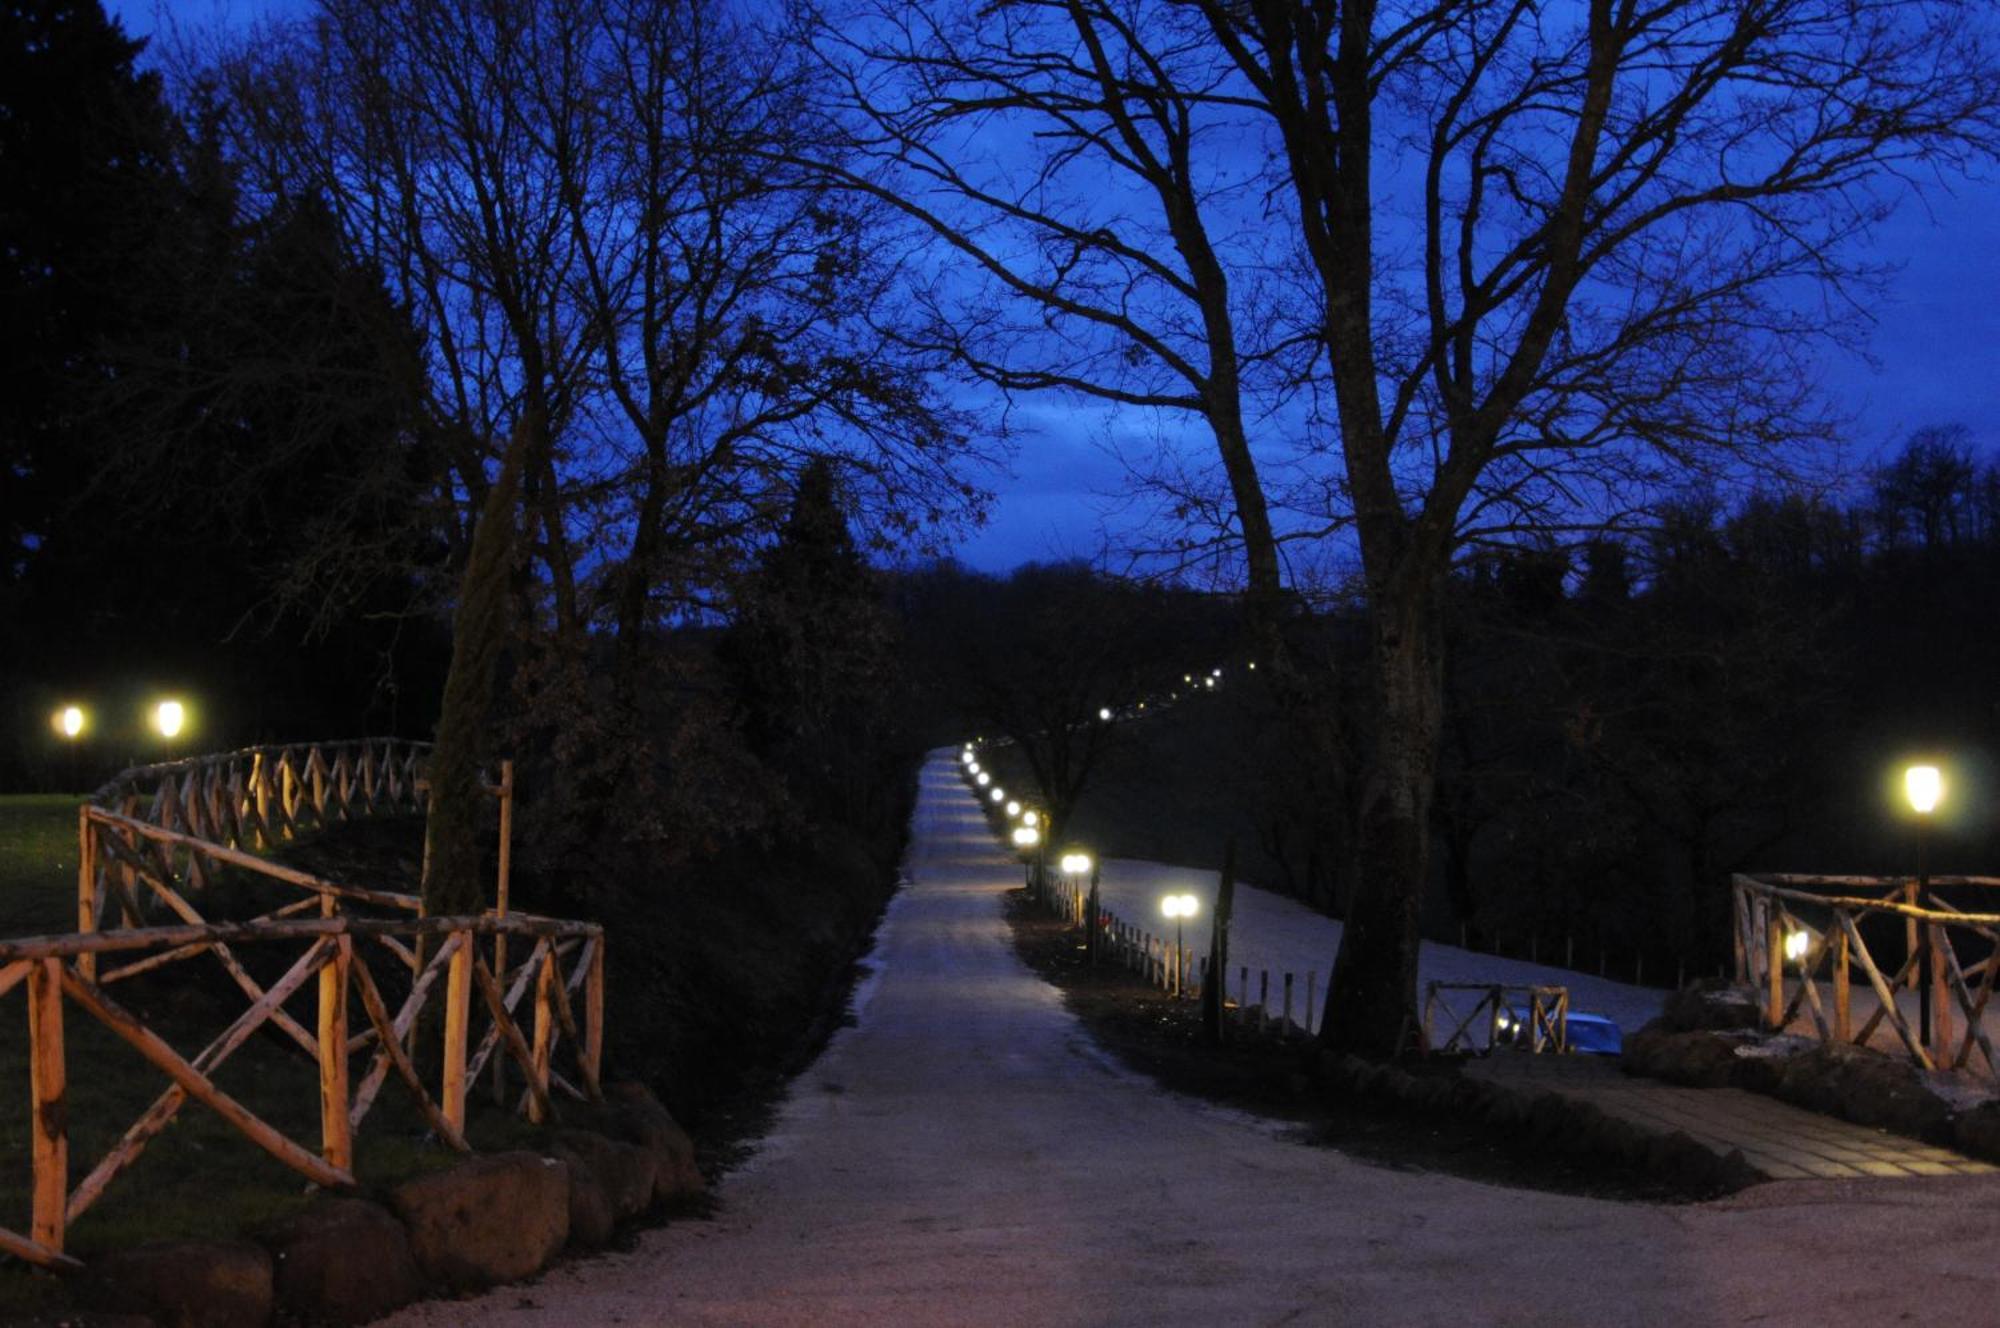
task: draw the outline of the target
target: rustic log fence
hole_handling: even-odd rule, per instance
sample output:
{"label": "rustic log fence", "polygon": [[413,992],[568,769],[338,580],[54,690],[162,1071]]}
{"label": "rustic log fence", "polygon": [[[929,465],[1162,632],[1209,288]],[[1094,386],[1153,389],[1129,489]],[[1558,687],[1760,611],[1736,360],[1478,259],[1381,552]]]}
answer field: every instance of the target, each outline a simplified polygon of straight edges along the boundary
{"label": "rustic log fence", "polygon": [[[1895,877],[1776,874],[1732,876],[1732,911],[1736,981],[1757,991],[1764,1023],[1772,1030],[1788,1029],[1803,1010],[1821,1043],[1868,1045],[1880,1029],[1890,1032],[1909,1059],[1924,1069],[1967,1070],[2000,1080],[2000,1063],[1983,1020],[2000,974],[2000,913],[1962,911],[1936,895],[1937,888],[1995,889],[2000,878],[1953,875],[1929,878],[1933,893],[1923,898],[1916,881]],[[1895,945],[1881,934],[1881,919],[1900,932],[1902,962],[1893,968],[1878,958],[1864,931],[1876,931],[1876,947]],[[1920,1037],[1921,1021],[1909,1019],[1896,996],[1905,988],[1913,993],[1912,1006],[1930,1003],[1930,1040]],[[1853,983],[1857,968],[1874,999],[1874,1008],[1856,1029]],[[1929,991],[1917,990],[1926,952],[1931,976]],[[1827,997],[1820,992],[1822,971],[1831,985]],[[1972,1063],[1977,1050],[1984,1071]]]}
{"label": "rustic log fence", "polygon": [[[1535,1054],[1565,1054],[1569,1050],[1567,1030],[1569,996],[1566,987],[1554,985],[1515,985],[1496,983],[1457,983],[1434,981],[1427,984],[1423,1021],[1426,1048],[1444,1055],[1462,1050],[1475,1053],[1489,1052],[1501,1046],[1519,1047]],[[1477,998],[1462,1016],[1454,1006],[1460,994],[1476,994]]]}
{"label": "rustic log fence", "polygon": [[[504,877],[513,787],[511,762],[501,772],[502,868],[499,908],[478,916],[426,917],[418,896],[337,882],[268,861],[251,851],[356,816],[423,809],[422,744],[367,740],[250,750],[125,772],[81,808],[77,933],[0,940],[0,997],[24,987],[30,1034],[32,1213],[27,1235],[0,1228],[0,1250],[41,1265],[75,1266],[63,1252],[66,1231],[193,1098],[252,1143],[317,1185],[353,1187],[353,1139],[393,1075],[442,1143],[464,1152],[467,1088],[488,1066],[513,1061],[524,1084],[515,1108],[537,1123],[551,1118],[555,1096],[599,1100],[605,1019],[605,935],[599,925],[508,912]],[[69,1180],[64,1020],[70,1009],[81,1011],[130,1045],[170,1083],[73,1188]],[[246,1008],[198,1054],[185,1058],[110,993],[117,983],[204,955],[212,956],[246,998]],[[316,1150],[287,1136],[216,1085],[214,1074],[253,1034],[273,1027],[317,1067],[321,1125]],[[252,919],[210,922],[189,899],[229,868],[257,877],[296,896]],[[238,955],[304,946],[276,979],[261,983]],[[427,1028],[436,1031],[435,1088],[422,1077],[417,1043]],[[310,1017],[287,1010],[310,983],[316,992]],[[567,1043],[574,1079],[557,1069],[556,1052]],[[420,1023],[442,985],[441,1017]],[[507,940],[519,937],[521,959],[509,965]]]}
{"label": "rustic log fence", "polygon": [[[1197,943],[1178,943],[1174,937],[1154,933],[1121,919],[1114,911],[1100,908],[1097,920],[1098,940],[1107,961],[1125,968],[1172,996],[1198,1001],[1210,978],[1208,960],[1196,953]],[[1231,997],[1225,973],[1222,993],[1224,1014],[1265,1034],[1274,1029],[1286,1038],[1310,1036],[1317,1028],[1320,1013],[1317,970],[1308,972],[1302,985],[1293,971],[1277,973],[1279,994],[1273,997],[1273,971],[1257,968],[1257,994],[1253,1001],[1250,990],[1251,967],[1238,965],[1235,997]],[[1086,885],[1073,877],[1043,874],[1040,890],[1045,907],[1071,927],[1086,930],[1090,927],[1090,895]]]}

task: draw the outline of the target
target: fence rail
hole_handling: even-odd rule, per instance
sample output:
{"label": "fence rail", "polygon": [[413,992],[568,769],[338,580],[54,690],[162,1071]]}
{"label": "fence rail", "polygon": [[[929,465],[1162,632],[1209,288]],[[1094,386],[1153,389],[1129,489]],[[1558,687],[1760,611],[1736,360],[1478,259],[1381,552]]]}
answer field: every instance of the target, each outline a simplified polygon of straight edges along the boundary
{"label": "fence rail", "polygon": [[[1804,1011],[1821,1043],[1869,1044],[1880,1029],[1890,1031],[1908,1058],[1925,1069],[1981,1071],[1972,1062],[1976,1050],[1988,1079],[2000,1079],[2000,1063],[1983,1019],[2000,975],[2000,913],[1962,911],[1934,894],[1937,888],[2000,889],[2000,877],[1944,876],[1930,878],[1932,893],[1925,895],[1915,880],[1890,877],[1738,874],[1732,878],[1735,979],[1758,992],[1765,1024],[1774,1031],[1788,1028]],[[1876,918],[1901,920],[1902,960],[1894,969],[1875,955],[1885,941],[1877,928],[1875,948],[1866,939],[1863,926]],[[1853,979],[1858,968],[1875,1006],[1856,1030]],[[1912,992],[1913,1021],[1897,998],[1902,989]],[[1830,998],[1821,997],[1821,972],[1830,982]],[[1920,975],[1929,968],[1929,989],[1920,990]],[[1921,1036],[1927,1004],[1930,1038]]]}
{"label": "fence rail", "polygon": [[[1423,1021],[1426,1045],[1433,1052],[1490,1051],[1501,1045],[1523,1046],[1533,1054],[1568,1052],[1568,990],[1560,985],[1514,985],[1495,983],[1456,983],[1433,981],[1427,987]],[[1478,993],[1478,998],[1462,1018],[1454,1007],[1452,993]],[[1451,1030],[1440,1039],[1436,1030],[1446,1025]],[[1477,1039],[1482,1032],[1485,1038],[1483,1046]]]}
{"label": "fence rail", "polygon": [[[79,809],[78,930],[68,935],[0,939],[0,998],[23,986],[28,1004],[33,1191],[29,1233],[0,1229],[0,1251],[43,1265],[74,1266],[63,1250],[66,1231],[192,1099],[209,1108],[252,1143],[317,1185],[353,1187],[353,1138],[393,1076],[442,1142],[464,1151],[467,1086],[492,1064],[496,1095],[503,1091],[502,1061],[517,1065],[523,1086],[515,1107],[537,1123],[551,1116],[555,1096],[599,1099],[605,1010],[605,938],[599,925],[508,912],[505,883],[513,788],[511,762],[501,774],[501,875],[497,909],[477,916],[427,917],[417,895],[347,884],[271,862],[252,851],[358,816],[424,810],[424,744],[370,739],[253,749],[126,771]],[[128,1043],[169,1083],[74,1188],[70,1183],[64,1019],[78,1010]],[[206,955],[217,962],[246,999],[243,1011],[195,1055],[187,1058],[110,994],[116,984]],[[215,1073],[253,1034],[274,1028],[317,1067],[321,1123],[316,1147],[292,1139],[215,1084]],[[284,891],[284,902],[253,918],[211,922],[193,902],[227,868],[248,873]],[[260,981],[240,955],[297,951],[276,979]],[[433,1027],[437,1041],[433,1085],[420,1071],[419,1041]],[[556,1052],[567,1043],[574,1079],[557,1069]],[[443,1005],[441,1018],[419,1024],[434,1001]],[[518,962],[508,962],[508,940],[519,937]],[[311,1013],[287,1010],[311,998]]]}

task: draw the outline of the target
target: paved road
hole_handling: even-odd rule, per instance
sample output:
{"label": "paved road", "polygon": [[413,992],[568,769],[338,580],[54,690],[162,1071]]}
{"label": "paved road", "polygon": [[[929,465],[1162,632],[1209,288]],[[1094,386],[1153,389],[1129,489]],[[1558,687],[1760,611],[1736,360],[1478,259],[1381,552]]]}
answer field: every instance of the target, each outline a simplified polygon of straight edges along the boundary
{"label": "paved road", "polygon": [[906,887],[891,907],[878,941],[876,978],[857,994],[857,1020],[801,1079],[759,1157],[721,1186],[721,1216],[647,1232],[633,1251],[572,1262],[529,1286],[411,1309],[397,1324],[997,1324],[1512,1324],[1556,1325],[1883,1322],[1948,1315],[1985,1323],[2000,1295],[2000,1182],[1994,1178],[1769,1184],[1715,1205],[1676,1209],[1544,1195],[1379,1168],[1294,1142],[1262,1123],[1165,1093],[1105,1061],[1045,985],[1013,956],[999,902],[1018,871],[998,853],[943,757],[926,767]]}

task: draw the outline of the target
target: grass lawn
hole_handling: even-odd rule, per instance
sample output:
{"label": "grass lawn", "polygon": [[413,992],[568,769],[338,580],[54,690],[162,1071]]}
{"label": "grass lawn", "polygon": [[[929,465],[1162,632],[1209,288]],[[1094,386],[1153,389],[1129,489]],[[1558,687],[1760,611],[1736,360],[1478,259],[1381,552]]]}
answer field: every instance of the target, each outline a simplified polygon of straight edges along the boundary
{"label": "grass lawn", "polygon": [[[95,1252],[159,1236],[234,1236],[302,1206],[312,1194],[308,1184],[201,1105],[189,1102],[137,1161],[69,1231],[68,1250],[87,1260]],[[59,796],[0,797],[0,935],[16,936],[74,930],[77,798]],[[78,1007],[64,1003],[71,1188],[169,1084],[167,1078]],[[202,956],[114,987],[111,994],[190,1058],[243,1011],[245,998],[211,958]],[[317,1070],[297,1045],[273,1030],[255,1035],[213,1076],[217,1085],[295,1141],[316,1151],[319,1138]],[[0,998],[0,1155],[11,1160],[0,1172],[0,1225],[25,1233],[30,1214],[28,1046],[24,987]],[[429,1142],[419,1112],[392,1075],[356,1140],[358,1174],[365,1185],[384,1185],[453,1160],[451,1152]],[[360,823],[286,849],[281,857],[330,874],[380,883],[413,857],[421,822],[407,819]],[[0,1257],[0,1317],[61,1308],[61,1283]],[[467,1128],[476,1147],[504,1147],[533,1136],[530,1126],[492,1108],[487,1094],[479,1093]],[[266,982],[303,953],[302,944],[240,947],[237,957]],[[310,982],[286,1006],[308,1029],[315,1023],[316,985]],[[380,983],[393,963],[385,955],[370,966]],[[350,999],[350,1020],[363,1019],[358,999]],[[368,1062],[356,1056],[352,1072],[358,1079]],[[384,994],[394,1009],[401,997],[393,988]],[[240,880],[224,888],[253,889]]]}

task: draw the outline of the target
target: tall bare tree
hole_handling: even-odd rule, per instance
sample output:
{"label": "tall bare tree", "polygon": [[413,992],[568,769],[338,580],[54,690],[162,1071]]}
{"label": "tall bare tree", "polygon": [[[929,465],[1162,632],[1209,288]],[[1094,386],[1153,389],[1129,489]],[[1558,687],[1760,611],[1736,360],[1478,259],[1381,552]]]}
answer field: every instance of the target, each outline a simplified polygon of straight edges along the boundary
{"label": "tall bare tree", "polygon": [[1037,0],[979,6],[886,0],[823,22],[818,47],[846,82],[846,114],[871,171],[846,170],[852,186],[889,200],[965,258],[972,283],[937,287],[933,341],[1006,390],[1060,389],[1197,419],[1207,426],[1252,602],[1268,611],[1282,602],[1283,541],[1340,526],[1354,544],[1369,621],[1374,712],[1357,832],[1361,869],[1330,991],[1324,1037],[1333,1044],[1386,1055],[1414,1036],[1418,901],[1425,883],[1441,717],[1443,580],[1461,549],[1524,534],[1590,530],[1667,482],[1704,468],[1780,467],[1827,428],[1811,389],[1809,349],[1849,329],[1854,293],[1872,277],[1853,245],[1910,184],[1990,159],[2000,127],[2000,68],[1987,6],[1961,0]]}

